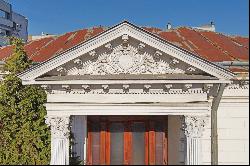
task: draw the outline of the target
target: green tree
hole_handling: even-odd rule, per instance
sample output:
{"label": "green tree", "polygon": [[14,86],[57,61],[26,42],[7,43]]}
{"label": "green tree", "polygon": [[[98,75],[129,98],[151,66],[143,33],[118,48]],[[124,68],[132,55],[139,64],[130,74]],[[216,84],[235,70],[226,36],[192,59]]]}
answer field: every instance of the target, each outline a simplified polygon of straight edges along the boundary
{"label": "green tree", "polygon": [[46,114],[46,110],[43,105],[46,101],[46,94],[41,88],[31,85],[24,86],[21,81],[16,75],[29,67],[31,63],[24,50],[22,41],[20,39],[12,38],[11,41],[14,48],[13,54],[7,59],[4,69],[10,73],[4,77],[4,79],[0,85],[0,164],[9,164],[13,165],[26,164],[48,164],[50,160],[50,134],[49,129],[45,123],[44,118]]}

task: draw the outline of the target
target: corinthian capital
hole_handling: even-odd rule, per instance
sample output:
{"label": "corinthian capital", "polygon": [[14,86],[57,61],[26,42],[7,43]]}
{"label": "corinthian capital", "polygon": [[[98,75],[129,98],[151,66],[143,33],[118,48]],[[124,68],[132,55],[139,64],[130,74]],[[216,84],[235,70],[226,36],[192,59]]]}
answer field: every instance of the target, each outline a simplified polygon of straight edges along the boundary
{"label": "corinthian capital", "polygon": [[183,115],[185,116],[181,116],[182,124],[182,129],[183,129],[186,136],[187,137],[194,138],[198,138],[202,137],[204,129],[208,122],[208,116],[199,116]]}
{"label": "corinthian capital", "polygon": [[70,131],[69,128],[70,119],[69,116],[47,116],[45,122],[47,125],[51,127],[51,131],[52,137],[57,138],[66,138],[64,137],[68,138],[69,136]]}

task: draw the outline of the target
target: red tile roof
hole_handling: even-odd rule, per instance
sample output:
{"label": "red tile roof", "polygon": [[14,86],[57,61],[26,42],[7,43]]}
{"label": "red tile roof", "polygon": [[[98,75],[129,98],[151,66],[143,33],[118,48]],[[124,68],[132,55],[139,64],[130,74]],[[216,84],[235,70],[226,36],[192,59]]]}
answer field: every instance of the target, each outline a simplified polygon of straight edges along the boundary
{"label": "red tile roof", "polygon": [[[144,27],[142,28],[177,46],[187,50],[204,58],[212,62],[233,61],[249,61],[249,38],[237,36],[236,37],[224,35],[224,34],[209,31],[205,31],[184,27],[164,31],[158,28],[152,28]],[[97,28],[84,29],[73,32],[70,32],[57,37],[49,37],[28,42],[25,46],[25,49],[28,55],[33,61],[37,62],[41,62],[46,60],[65,50],[70,48],[90,38],[95,36],[104,31],[107,28],[99,27],[95,27]],[[7,57],[11,55],[13,47],[11,46],[0,47],[0,60],[4,61]]]}

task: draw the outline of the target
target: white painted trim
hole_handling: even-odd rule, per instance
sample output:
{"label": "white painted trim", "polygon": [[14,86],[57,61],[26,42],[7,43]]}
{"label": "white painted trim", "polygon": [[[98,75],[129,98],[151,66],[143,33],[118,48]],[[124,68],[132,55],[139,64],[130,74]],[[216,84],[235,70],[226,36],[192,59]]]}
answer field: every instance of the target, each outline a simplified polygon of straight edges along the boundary
{"label": "white painted trim", "polygon": [[61,103],[70,103],[68,102],[83,103],[143,103],[147,102],[152,103],[177,102],[181,102],[185,103],[186,102],[190,102],[207,101],[207,94],[205,93],[189,94],[140,94],[87,94],[89,93],[83,94],[70,94],[66,93],[64,94],[48,94],[47,97],[47,102],[50,103],[56,102]]}
{"label": "white painted trim", "polygon": [[47,111],[48,116],[56,116],[61,115],[59,116],[70,115],[199,115],[199,114],[203,115],[208,115],[210,112],[210,104],[208,103],[198,103],[188,104],[182,103],[180,104],[172,103],[158,105],[144,104],[137,104],[131,105],[127,104],[118,104],[114,105],[110,104],[111,105],[103,104],[104,105],[98,104],[89,104],[71,103],[73,104],[67,103],[49,103],[45,104]]}
{"label": "white painted trim", "polygon": [[67,50],[64,52],[32,68],[27,70],[18,76],[23,80],[33,80],[38,77],[59,66],[82,55],[115,39],[122,36],[123,34],[127,34],[137,39],[166,53],[191,65],[196,67],[208,73],[221,79],[232,79],[235,75],[231,72],[222,68],[221,67],[202,58],[196,55],[194,55],[167,42],[168,41],[163,41],[151,34],[127,22],[124,22],[120,24],[93,38],[79,45]]}
{"label": "white painted trim", "polygon": [[23,84],[25,85],[32,84],[40,85],[53,84],[144,84],[163,83],[182,83],[180,84],[187,83],[231,83],[231,81],[227,80],[72,80],[54,81],[45,81],[27,80],[23,80]]}

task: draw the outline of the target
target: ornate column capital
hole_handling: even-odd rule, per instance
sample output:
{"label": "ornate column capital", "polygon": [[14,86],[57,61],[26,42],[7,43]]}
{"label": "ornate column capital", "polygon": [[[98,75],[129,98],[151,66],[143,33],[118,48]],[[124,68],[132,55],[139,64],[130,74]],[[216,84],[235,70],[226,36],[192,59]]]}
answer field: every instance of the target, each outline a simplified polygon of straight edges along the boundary
{"label": "ornate column capital", "polygon": [[70,134],[69,126],[70,122],[70,120],[69,116],[46,116],[45,119],[46,117],[45,123],[49,126],[51,127],[51,133],[54,138],[68,138]]}
{"label": "ornate column capital", "polygon": [[204,128],[207,125],[209,118],[208,116],[199,116],[187,115],[183,115],[185,116],[181,116],[182,124],[182,129],[183,129],[186,136],[186,137],[191,138],[201,138],[203,134]]}

